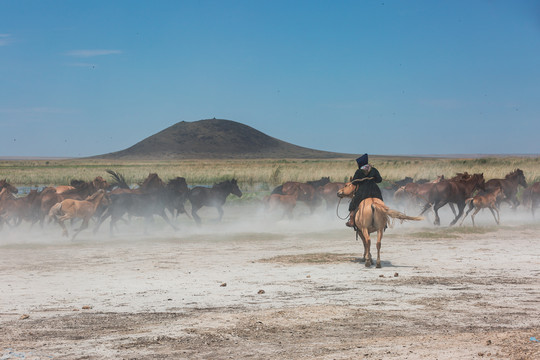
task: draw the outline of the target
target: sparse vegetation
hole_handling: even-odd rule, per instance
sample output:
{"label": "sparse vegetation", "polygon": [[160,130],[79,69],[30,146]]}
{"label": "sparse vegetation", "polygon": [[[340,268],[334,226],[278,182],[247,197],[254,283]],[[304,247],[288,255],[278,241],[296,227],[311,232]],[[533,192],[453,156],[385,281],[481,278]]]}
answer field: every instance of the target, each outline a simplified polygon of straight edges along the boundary
{"label": "sparse vegetation", "polygon": [[[155,172],[165,180],[178,176],[184,176],[189,184],[212,184],[232,177],[237,178],[242,188],[257,191],[266,190],[285,181],[306,181],[328,176],[334,181],[345,181],[354,173],[356,166],[354,159],[326,159],[322,160],[288,159],[264,159],[230,160],[215,159],[199,160],[149,160],[131,161],[84,159],[71,159],[69,160],[36,160],[0,161],[0,179],[6,178],[17,186],[54,185],[67,184],[73,179],[92,180],[98,175],[108,179],[105,169],[112,169],[123,174],[129,183],[136,184],[145,179],[149,173]],[[414,179],[434,179],[437,175],[453,176],[458,172],[483,173],[486,179],[502,177],[517,168],[523,169],[528,183],[540,181],[540,158],[520,157],[473,159],[450,159],[372,156],[370,162],[378,168],[386,182],[396,181],[408,176]]]}

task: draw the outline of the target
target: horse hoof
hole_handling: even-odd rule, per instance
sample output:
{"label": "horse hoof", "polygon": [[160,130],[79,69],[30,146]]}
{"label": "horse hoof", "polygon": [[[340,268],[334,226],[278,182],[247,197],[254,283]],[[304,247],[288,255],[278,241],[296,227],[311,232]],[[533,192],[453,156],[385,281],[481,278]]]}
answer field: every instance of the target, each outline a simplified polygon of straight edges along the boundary
{"label": "horse hoof", "polygon": [[376,266],[376,268],[381,268],[381,264],[379,263],[377,263]]}
{"label": "horse hoof", "polygon": [[365,266],[367,267],[371,267],[372,263],[371,265],[371,261],[367,260],[369,261],[366,261]]}

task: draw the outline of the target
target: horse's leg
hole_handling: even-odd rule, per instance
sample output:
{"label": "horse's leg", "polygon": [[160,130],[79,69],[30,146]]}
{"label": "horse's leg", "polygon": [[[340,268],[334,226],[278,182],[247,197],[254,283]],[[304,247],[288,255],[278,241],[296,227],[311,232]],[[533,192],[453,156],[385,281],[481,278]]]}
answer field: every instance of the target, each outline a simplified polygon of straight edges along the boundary
{"label": "horse's leg", "polygon": [[459,211],[455,218],[450,224],[450,226],[454,225],[459,219],[463,214],[465,206],[465,205],[464,201],[463,203],[459,203],[457,204],[458,208],[458,212]]}
{"label": "horse's leg", "polygon": [[498,226],[500,223],[500,216],[499,212],[495,207],[490,205],[489,208]]}
{"label": "horse's leg", "polygon": [[461,226],[468,215],[474,208],[474,205],[472,201],[469,204],[469,208],[465,214],[460,224],[460,226]]}
{"label": "horse's leg", "polygon": [[222,207],[220,206],[216,206],[216,208],[219,214],[219,218],[218,221],[221,221],[224,213]]}
{"label": "horse's leg", "polygon": [[64,223],[64,221],[63,217],[59,218],[58,217],[57,221],[63,230],[62,235],[63,236],[68,237],[68,231]]}
{"label": "horse's leg", "polygon": [[168,224],[176,231],[179,229],[171,222],[171,221],[166,214],[164,210],[157,214],[162,217],[164,221]]}
{"label": "horse's leg", "polygon": [[475,215],[482,209],[479,207],[477,208],[476,208],[475,212],[471,215],[472,223],[473,223],[473,227],[475,227],[474,216],[475,218]]}
{"label": "horse's leg", "polygon": [[75,238],[82,230],[88,228],[89,221],[90,219],[89,217],[85,217],[83,220],[83,221],[80,228],[74,233],[71,239],[73,242]]}
{"label": "horse's leg", "polygon": [[376,268],[381,268],[380,252],[382,240],[383,233],[384,231],[384,227],[381,228],[377,230],[377,241],[376,245],[377,249],[377,253]]}
{"label": "horse's leg", "polygon": [[365,258],[366,256],[365,265],[366,267],[370,267],[372,264],[372,257],[370,251],[371,239],[367,228],[362,228],[364,229],[361,229],[363,236],[365,239]]}
{"label": "horse's leg", "polygon": [[435,215],[434,225],[439,226],[440,226],[440,218],[438,214],[438,210],[447,203],[445,202],[436,202],[433,206],[433,208]]}
{"label": "horse's leg", "polygon": [[360,237],[362,241],[364,250],[362,258],[361,257],[360,262],[364,262],[366,261],[367,253],[367,248],[366,239],[365,239],[363,234],[362,231],[358,230],[357,233]]}
{"label": "horse's leg", "polygon": [[197,212],[200,208],[200,206],[192,206],[191,214],[197,225],[200,225],[201,223],[201,219],[198,215]]}
{"label": "horse's leg", "polygon": [[456,216],[456,211],[454,205],[452,203],[448,203],[450,208],[451,208],[451,210],[454,216]]}

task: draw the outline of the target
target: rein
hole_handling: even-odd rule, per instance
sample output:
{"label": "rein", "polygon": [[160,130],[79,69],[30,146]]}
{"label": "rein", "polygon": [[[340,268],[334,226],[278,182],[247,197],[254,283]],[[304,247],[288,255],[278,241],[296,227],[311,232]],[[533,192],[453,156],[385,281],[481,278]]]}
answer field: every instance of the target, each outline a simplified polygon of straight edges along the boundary
{"label": "rein", "polygon": [[[336,216],[341,220],[347,220],[347,216],[346,215],[343,219],[339,214],[339,206],[343,197],[340,197],[336,208]],[[349,202],[350,203],[354,197],[358,189],[358,182],[357,184],[353,184],[355,187],[355,189],[352,194],[351,199]]]}

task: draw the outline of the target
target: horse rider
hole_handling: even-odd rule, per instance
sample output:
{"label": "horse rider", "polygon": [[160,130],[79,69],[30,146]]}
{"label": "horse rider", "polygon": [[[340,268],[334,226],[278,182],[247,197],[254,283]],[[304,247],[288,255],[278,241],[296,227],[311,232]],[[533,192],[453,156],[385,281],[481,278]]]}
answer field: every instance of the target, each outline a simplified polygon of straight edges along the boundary
{"label": "horse rider", "polygon": [[378,170],[368,163],[368,154],[365,154],[356,159],[358,167],[351,181],[359,184],[358,185],[357,189],[349,205],[350,214],[346,226],[351,227],[355,227],[355,215],[358,207],[362,200],[369,198],[376,198],[383,200],[380,189],[377,184],[378,183],[382,182],[382,178]]}

